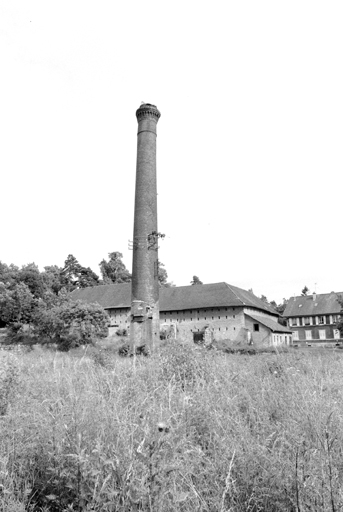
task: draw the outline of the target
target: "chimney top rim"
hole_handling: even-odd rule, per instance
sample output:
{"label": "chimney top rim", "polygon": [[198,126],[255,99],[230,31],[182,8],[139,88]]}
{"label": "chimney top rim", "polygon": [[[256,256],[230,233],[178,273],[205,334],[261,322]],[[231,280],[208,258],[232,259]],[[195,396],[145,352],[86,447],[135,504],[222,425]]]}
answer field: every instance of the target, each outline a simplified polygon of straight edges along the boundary
{"label": "chimney top rim", "polygon": [[139,120],[144,117],[151,117],[156,119],[157,122],[161,115],[161,113],[160,112],[155,105],[148,103],[142,103],[138,109],[137,108],[136,115],[137,119]]}

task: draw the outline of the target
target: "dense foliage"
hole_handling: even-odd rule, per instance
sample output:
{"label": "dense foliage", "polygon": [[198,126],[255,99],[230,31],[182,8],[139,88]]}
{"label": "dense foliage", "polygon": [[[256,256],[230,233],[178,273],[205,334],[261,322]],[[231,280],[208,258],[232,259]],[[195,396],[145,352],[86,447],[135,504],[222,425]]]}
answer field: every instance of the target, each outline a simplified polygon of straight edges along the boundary
{"label": "dense foliage", "polygon": [[96,338],[107,335],[108,318],[103,308],[95,304],[89,305],[73,301],[70,297],[69,292],[76,288],[99,284],[99,278],[88,268],[82,267],[73,255],[69,255],[63,268],[52,266],[46,267],[42,273],[35,264],[24,265],[21,269],[13,265],[0,264],[0,323],[7,326],[10,337],[18,341],[22,340],[23,336],[57,343],[65,348],[75,345],[88,343]]}

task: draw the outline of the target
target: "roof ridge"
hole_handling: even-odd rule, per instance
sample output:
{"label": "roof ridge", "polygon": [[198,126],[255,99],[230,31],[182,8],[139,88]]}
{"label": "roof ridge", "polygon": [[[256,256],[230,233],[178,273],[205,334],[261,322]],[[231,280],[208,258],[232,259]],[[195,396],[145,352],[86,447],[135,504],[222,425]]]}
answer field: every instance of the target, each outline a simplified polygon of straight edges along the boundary
{"label": "roof ridge", "polygon": [[242,300],[232,288],[232,285],[227,284],[229,283],[224,282],[224,283],[231,291],[236,297],[243,305],[246,305],[244,301]]}
{"label": "roof ridge", "polygon": [[313,296],[314,295],[319,296],[336,295],[342,295],[343,293],[343,292],[337,292],[331,291],[333,292],[315,293],[314,293],[306,295],[300,295],[291,296],[289,300],[309,298],[312,298]]}

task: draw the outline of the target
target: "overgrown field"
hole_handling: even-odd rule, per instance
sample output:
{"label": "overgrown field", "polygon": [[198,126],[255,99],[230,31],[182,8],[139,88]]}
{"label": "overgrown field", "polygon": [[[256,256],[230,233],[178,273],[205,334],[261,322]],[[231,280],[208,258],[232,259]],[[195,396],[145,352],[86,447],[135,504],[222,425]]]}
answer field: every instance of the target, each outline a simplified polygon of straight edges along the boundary
{"label": "overgrown field", "polygon": [[343,387],[342,353],[330,351],[296,351],[285,354],[224,355],[183,344],[171,343],[151,358],[119,359],[109,351],[101,352],[91,348],[81,356],[80,352],[66,354],[40,348],[21,354],[0,352],[0,511],[126,511],[181,512],[338,511],[343,509]]}

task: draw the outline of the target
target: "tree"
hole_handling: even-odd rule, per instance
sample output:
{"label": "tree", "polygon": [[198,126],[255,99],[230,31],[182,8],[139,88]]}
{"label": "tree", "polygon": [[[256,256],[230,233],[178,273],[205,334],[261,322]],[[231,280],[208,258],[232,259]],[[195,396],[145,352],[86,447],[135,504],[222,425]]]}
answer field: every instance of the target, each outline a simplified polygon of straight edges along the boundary
{"label": "tree", "polygon": [[17,281],[17,274],[19,271],[19,267],[15,266],[16,265],[10,264],[9,266],[4,263],[3,264],[0,260],[0,282],[12,286],[10,285],[15,285]]}
{"label": "tree", "polygon": [[16,277],[17,281],[21,282],[27,285],[34,297],[38,298],[42,298],[45,292],[46,288],[43,277],[39,270],[38,266],[34,263],[29,263],[31,264],[24,265],[17,273]]}
{"label": "tree", "polygon": [[90,286],[95,286],[99,285],[99,277],[88,267],[86,268],[82,266],[74,256],[70,254],[67,258],[65,262],[64,267],[61,271],[62,280],[64,279],[67,290],[70,291],[77,288],[84,288]]}
{"label": "tree", "polygon": [[173,282],[168,282],[168,275],[164,264],[158,260],[157,262],[158,270],[158,278],[159,284],[160,286],[169,287],[175,286]]}
{"label": "tree", "polygon": [[91,286],[96,286],[100,284],[99,279],[99,278],[96,273],[92,271],[93,270],[89,267],[85,268],[86,267],[81,267],[79,276],[78,285],[79,288],[83,288]]}
{"label": "tree", "polygon": [[161,286],[165,286],[169,283],[167,283],[168,277],[167,270],[166,272],[165,266],[162,262],[158,261],[157,263],[158,267],[158,277],[159,285]]}
{"label": "tree", "polygon": [[260,298],[260,300],[262,300],[264,302],[268,304],[268,300],[266,296],[262,294]]}
{"label": "tree", "polygon": [[109,259],[107,262],[104,258],[99,264],[102,276],[103,282],[105,284],[119,283],[130,282],[132,277],[122,260],[123,256],[121,252],[113,252],[108,254]]}
{"label": "tree", "polygon": [[68,287],[68,280],[67,276],[63,272],[63,268],[59,267],[56,264],[51,266],[45,266],[42,275],[43,280],[45,284],[46,289],[52,292],[57,295],[62,289]]}
{"label": "tree", "polygon": [[283,301],[283,303],[278,305],[277,304],[274,300],[270,302],[270,305],[280,314],[278,315],[283,315],[283,314],[288,302],[288,300],[284,298]]}
{"label": "tree", "polygon": [[301,292],[302,297],[303,296],[307,296],[308,292],[309,292],[309,288],[305,285]]}
{"label": "tree", "polygon": [[199,278],[199,277],[194,275],[192,280],[190,284],[193,285],[202,285],[203,283]]}
{"label": "tree", "polygon": [[21,329],[24,324],[31,324],[33,316],[37,307],[38,301],[31,292],[29,288],[25,283],[19,282],[12,288],[8,285],[1,283],[0,286],[0,317],[2,321],[17,331]]}

